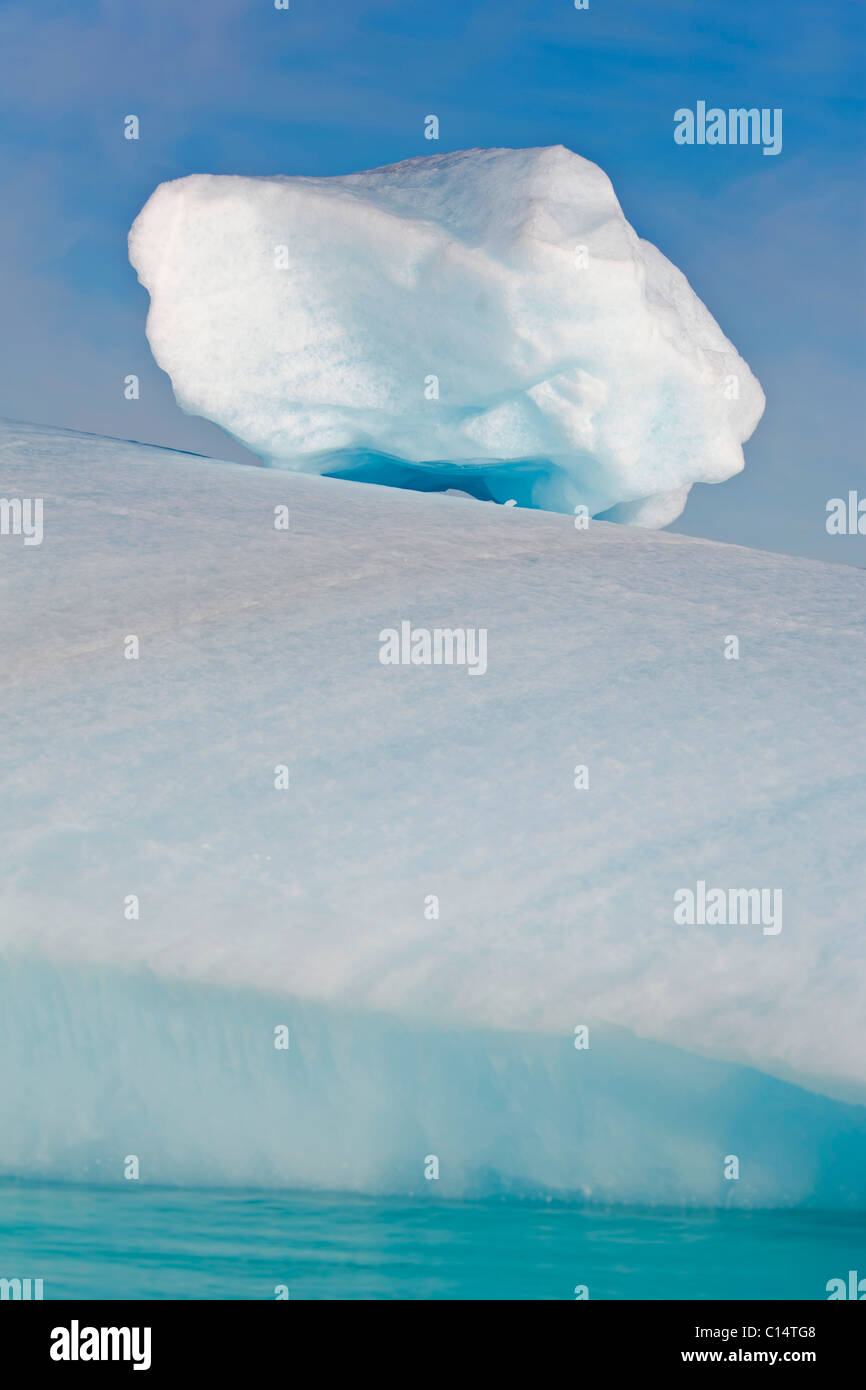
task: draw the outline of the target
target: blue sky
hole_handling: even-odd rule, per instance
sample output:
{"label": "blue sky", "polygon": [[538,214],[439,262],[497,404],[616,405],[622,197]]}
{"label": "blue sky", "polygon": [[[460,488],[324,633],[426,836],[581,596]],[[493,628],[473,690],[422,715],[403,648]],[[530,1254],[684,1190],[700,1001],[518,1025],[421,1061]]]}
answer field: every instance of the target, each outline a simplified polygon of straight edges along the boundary
{"label": "blue sky", "polygon": [[[865,538],[826,536],[825,500],[865,486],[863,332],[866,286],[863,264],[864,6],[857,0],[672,0],[594,0],[581,12],[568,0],[382,0],[292,0],[289,11],[276,11],[271,0],[76,0],[76,4],[0,2],[0,414],[242,459],[251,457],[216,427],[178,411],[167,378],[152,363],[144,334],[147,299],[126,259],[127,227],[159,181],[192,173],[333,174],[466,147],[565,144],[607,170],[630,222],[682,269],[765,387],[768,403],[739,477],[717,487],[696,487],[677,531],[866,566]],[[672,113],[699,100],[715,105],[783,108],[782,154],[766,158],[758,147],[676,146]],[[142,378],[142,399],[125,402],[122,379],[132,371]],[[123,140],[123,117],[133,112],[141,119],[141,140]],[[430,112],[441,119],[438,144],[423,139],[423,119]]]}

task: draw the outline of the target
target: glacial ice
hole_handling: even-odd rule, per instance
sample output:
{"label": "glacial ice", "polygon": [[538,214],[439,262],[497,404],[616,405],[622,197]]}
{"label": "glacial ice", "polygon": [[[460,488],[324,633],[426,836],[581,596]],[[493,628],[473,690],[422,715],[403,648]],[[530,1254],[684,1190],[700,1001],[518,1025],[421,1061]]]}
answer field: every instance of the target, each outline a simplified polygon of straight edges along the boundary
{"label": "glacial ice", "polygon": [[[125,1155],[136,1154],[146,1185],[282,1187],[451,1198],[554,1195],[567,1199],[690,1206],[862,1208],[866,1197],[866,1109],[818,1096],[745,1067],[707,1060],[603,1026],[592,1030],[589,1051],[576,1052],[569,1038],[532,1031],[425,1025],[406,1011],[391,1013],[284,996],[277,990],[248,990],[168,979],[158,974],[31,959],[6,959],[0,978],[0,1045],[7,1063],[0,1078],[0,1174],[120,1185]],[[738,1182],[725,1181],[723,1159],[733,1151],[743,1162]],[[288,1026],[290,1048],[277,1052],[272,1041],[276,1026]],[[425,1160],[431,1153],[440,1161],[437,1181],[424,1180]]]}
{"label": "glacial ice", "polygon": [[[597,522],[582,532],[566,517],[230,464],[60,430],[0,424],[2,495],[44,498],[44,541],[0,536],[2,762],[0,766],[0,1171],[116,1181],[123,1154],[138,1153],[145,1181],[272,1183],[449,1195],[549,1191],[608,1200],[849,1206],[866,1203],[866,885],[863,873],[866,753],[861,737],[866,577],[861,571]],[[487,671],[380,664],[380,633],[402,623],[487,629]],[[675,894],[698,883],[784,892],[783,930],[676,923]],[[725,1155],[740,1155],[740,1182],[722,1180]],[[440,1157],[441,1183],[424,1183],[424,1158]],[[290,1028],[290,1050],[274,1050],[273,1028]],[[575,1026],[589,1026],[589,1050],[574,1048]],[[288,791],[273,785],[278,764],[290,768]],[[123,658],[127,636],[139,637],[139,659]],[[739,636],[739,660],[723,657],[729,635]],[[575,789],[575,766],[588,767],[589,788]],[[286,506],[289,528],[276,530],[274,508]]]}
{"label": "glacial ice", "polygon": [[152,297],[146,332],[156,361],[169,375],[182,408],[213,420],[272,465],[427,489],[460,488],[493,500],[563,512],[584,504],[592,514],[651,527],[665,526],[681,512],[693,482],[720,482],[743,468],[742,448],[764,411],[762,388],[678,269],[627,223],[608,177],[598,166],[561,147],[477,150],[414,159],[384,168],[333,178],[193,175],[158,186],[129,233],[129,258]]}

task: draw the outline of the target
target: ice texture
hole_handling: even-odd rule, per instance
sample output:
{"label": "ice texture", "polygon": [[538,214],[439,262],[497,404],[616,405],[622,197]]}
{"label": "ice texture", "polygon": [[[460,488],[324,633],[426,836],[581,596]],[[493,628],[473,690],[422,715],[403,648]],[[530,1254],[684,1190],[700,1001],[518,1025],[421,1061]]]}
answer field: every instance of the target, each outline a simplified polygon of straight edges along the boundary
{"label": "ice texture", "polygon": [[[858,570],[596,522],[582,532],[567,517],[230,464],[67,431],[0,426],[3,496],[44,498],[43,544],[0,536],[2,762],[0,768],[0,1171],[118,1181],[114,1155],[139,1154],[147,1180],[296,1184],[371,1191],[529,1191],[668,1203],[866,1205],[866,880],[863,873],[866,749],[860,735],[866,662],[866,575]],[[488,671],[475,680],[461,667],[382,666],[379,633],[402,622],[488,629]],[[673,895],[701,880],[728,888],[781,888],[783,928],[677,925]],[[425,1155],[440,1157],[441,1184],[423,1183]],[[740,1155],[741,1181],[723,1180],[724,1155]],[[272,1046],[277,1025],[292,1031],[287,1053]],[[589,1026],[589,1050],[574,1049],[576,1026]],[[139,659],[123,658],[128,635],[139,637]],[[739,636],[739,660],[724,659],[728,636]],[[290,529],[276,530],[274,508],[286,506]],[[588,767],[589,788],[575,789],[575,766]],[[290,768],[289,789],[275,789],[278,765]]]}
{"label": "ice texture", "polygon": [[463,488],[482,496],[561,512],[585,504],[591,513],[652,527],[664,526],[681,512],[693,482],[720,483],[743,468],[742,444],[752,433],[765,407],[761,386],[677,268],[627,223],[607,175],[595,164],[558,145],[550,148],[476,150],[417,158],[388,167],[332,178],[194,175],[159,185],[137,218],[129,235],[130,260],[152,297],[146,332],[156,361],[169,374],[180,406],[214,421],[272,465],[426,488]]}

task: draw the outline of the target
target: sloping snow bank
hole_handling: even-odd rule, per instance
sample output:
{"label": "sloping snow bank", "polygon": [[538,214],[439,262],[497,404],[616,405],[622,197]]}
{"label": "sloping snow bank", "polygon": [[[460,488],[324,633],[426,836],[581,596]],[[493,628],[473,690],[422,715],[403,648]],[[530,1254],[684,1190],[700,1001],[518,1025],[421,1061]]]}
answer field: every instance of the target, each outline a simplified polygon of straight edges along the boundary
{"label": "sloping snow bank", "polygon": [[[818,1150],[836,1134],[843,1170],[859,1140],[861,1109],[816,1110],[803,1094],[727,1068],[728,1096],[695,1119],[695,1162],[660,1158],[638,1176],[629,1146],[646,1127],[636,1113],[642,1088],[660,1122],[685,1136],[698,1082],[676,1128],[684,1076],[722,1076],[699,1057],[744,1065],[846,1101],[864,1098],[864,745],[861,730],[866,579],[859,571],[597,523],[580,532],[566,518],[232,465],[61,431],[4,425],[0,439],[2,496],[45,499],[43,543],[0,535],[0,607],[3,617],[0,925],[9,1055],[20,1033],[44,1032],[54,1052],[39,1072],[3,1067],[2,1166],[56,1168],[62,1154],[84,1154],[53,1117],[58,1083],[98,1145],[124,1132],[125,1018],[140,1059],[133,1093],[167,1097],[159,1172],[187,1176],[201,1150],[171,1138],[198,1075],[222,1136],[260,1046],[263,1078],[226,1153],[214,1139],[214,1169],[230,1176],[235,1152],[282,1180],[306,1181],[329,1116],[351,1111],[353,1144],[368,1154],[351,1185],[390,1180],[447,1126],[465,1175],[497,1167],[507,1182],[707,1198],[707,1153],[740,1153],[726,1118],[757,1114],[761,1086],[791,1109],[788,1177],[769,1158],[774,1120],[742,1129],[766,1161],[759,1200],[806,1200],[825,1167]],[[487,671],[474,677],[465,665],[382,665],[380,634],[403,625],[487,630]],[[782,892],[781,928],[677,923],[676,895],[701,883],[724,890]],[[274,1068],[315,1054],[317,1079],[339,1053],[329,1101],[274,1113]],[[269,1146],[296,1123],[295,1168],[281,1168]],[[613,1026],[666,1049],[622,1043],[622,1090],[617,1090]],[[284,1021],[293,1031],[289,1054],[275,1053],[268,1029]],[[590,1025],[589,1052],[573,1049],[574,1027]],[[165,1011],[177,990],[175,1052]],[[504,1114],[521,1133],[503,1150]],[[290,529],[276,530],[274,508],[286,505]],[[863,1192],[836,1171],[828,1187]],[[193,1044],[197,1018],[213,1057]],[[588,768],[589,788],[575,789],[575,767]],[[739,638],[739,660],[724,659],[729,637]],[[572,1111],[571,1080],[585,1099]]]}

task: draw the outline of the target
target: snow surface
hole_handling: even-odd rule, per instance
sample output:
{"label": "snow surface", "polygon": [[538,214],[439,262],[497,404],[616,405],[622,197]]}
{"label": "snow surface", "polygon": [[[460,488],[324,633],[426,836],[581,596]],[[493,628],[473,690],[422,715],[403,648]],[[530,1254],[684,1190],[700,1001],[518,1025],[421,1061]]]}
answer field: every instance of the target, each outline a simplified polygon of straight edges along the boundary
{"label": "snow surface", "polygon": [[271,464],[323,473],[347,469],[335,451],[352,451],[359,477],[404,485],[455,487],[560,512],[585,504],[594,516],[615,509],[611,518],[658,528],[680,515],[692,483],[724,481],[743,467],[742,449],[764,410],[762,388],[678,269],[628,225],[607,175],[593,163],[561,146],[526,150],[476,150],[421,158],[340,178],[193,176],[159,185],[134,223],[129,239],[130,259],[152,299],[146,330],[157,363],[170,375],[180,406],[216,422]]}
{"label": "snow surface", "polygon": [[[137,1152],[149,1180],[275,1182],[438,1194],[540,1189],[632,1200],[862,1205],[866,1199],[864,848],[866,746],[862,735],[866,578],[860,571],[596,522],[582,532],[567,517],[236,465],[65,431],[6,424],[0,428],[0,496],[45,498],[44,543],[0,535],[0,609],[3,613],[0,932],[0,1046],[8,1063],[0,1071],[0,1171],[119,1179],[123,1155]],[[382,666],[379,633],[401,624],[488,629],[488,672],[473,680],[462,667]],[[675,925],[674,893],[701,880],[727,888],[782,888],[784,929]],[[741,1182],[723,1182],[722,1160],[739,1154]],[[423,1159],[440,1156],[441,1183],[423,1182]],[[291,1027],[290,1051],[273,1050],[276,1025]],[[590,1051],[572,1046],[578,1024],[590,1025]],[[290,530],[274,530],[274,507],[290,507]],[[126,635],[139,636],[140,660],[123,659]],[[140,920],[124,919],[126,895],[140,896]],[[290,767],[290,790],[274,789],[277,765]],[[576,764],[589,767],[589,790],[574,789]],[[740,660],[723,658],[727,636],[739,636]],[[439,920],[424,918],[428,894],[440,898]]]}

